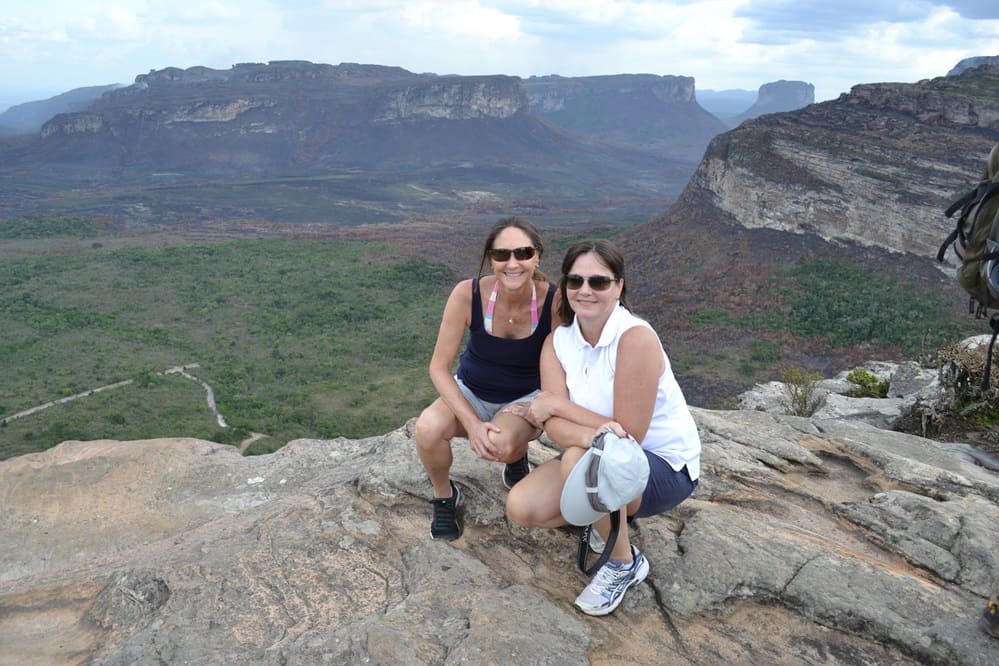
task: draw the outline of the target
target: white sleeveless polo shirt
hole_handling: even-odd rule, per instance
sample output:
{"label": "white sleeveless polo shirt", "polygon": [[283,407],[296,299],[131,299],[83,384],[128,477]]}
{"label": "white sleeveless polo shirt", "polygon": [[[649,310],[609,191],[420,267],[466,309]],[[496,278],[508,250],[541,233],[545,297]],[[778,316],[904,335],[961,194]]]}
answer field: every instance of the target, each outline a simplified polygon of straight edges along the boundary
{"label": "white sleeveless polo shirt", "polygon": [[[554,351],[565,373],[570,400],[591,411],[613,419],[613,392],[617,351],[621,335],[632,327],[643,326],[655,332],[647,322],[635,316],[619,303],[605,324],[597,345],[592,347],[583,337],[576,317],[571,325],[562,325],[555,330],[553,339]],[[663,350],[664,370],[659,380],[655,405],[649,429],[641,444],[644,449],[664,459],[674,470],[680,471],[686,464],[691,480],[699,479],[701,446],[697,428],[681,390],[674,377],[668,357]]]}

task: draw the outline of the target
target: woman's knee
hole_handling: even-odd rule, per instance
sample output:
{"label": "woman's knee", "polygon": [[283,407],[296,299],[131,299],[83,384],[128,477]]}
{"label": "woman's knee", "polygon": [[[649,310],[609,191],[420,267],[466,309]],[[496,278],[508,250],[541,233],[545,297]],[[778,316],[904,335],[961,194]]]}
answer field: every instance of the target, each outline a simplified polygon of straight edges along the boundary
{"label": "woman's knee", "polygon": [[432,448],[446,439],[445,435],[447,431],[447,423],[442,419],[438,410],[432,406],[423,410],[417,419],[414,428],[414,438],[418,447],[424,449]]}
{"label": "woman's knee", "polygon": [[532,504],[524,492],[518,492],[518,487],[514,486],[507,495],[506,504],[506,513],[508,518],[515,524],[522,527],[534,527],[532,508]]}
{"label": "woman's knee", "polygon": [[518,461],[526,454],[529,440],[506,432],[499,432],[491,431],[488,436],[493,444],[497,454],[497,458],[500,462],[507,463],[512,463]]}

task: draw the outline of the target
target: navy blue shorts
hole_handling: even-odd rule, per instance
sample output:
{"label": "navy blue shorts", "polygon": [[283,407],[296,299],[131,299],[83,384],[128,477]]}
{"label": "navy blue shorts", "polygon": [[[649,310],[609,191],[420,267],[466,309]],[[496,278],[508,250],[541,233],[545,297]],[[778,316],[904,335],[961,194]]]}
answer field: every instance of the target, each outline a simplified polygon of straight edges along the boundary
{"label": "navy blue shorts", "polygon": [[648,483],[642,497],[641,505],[633,517],[638,518],[659,515],[675,507],[688,497],[698,485],[698,481],[692,481],[686,466],[680,471],[676,471],[663,458],[644,450],[649,462],[650,472]]}

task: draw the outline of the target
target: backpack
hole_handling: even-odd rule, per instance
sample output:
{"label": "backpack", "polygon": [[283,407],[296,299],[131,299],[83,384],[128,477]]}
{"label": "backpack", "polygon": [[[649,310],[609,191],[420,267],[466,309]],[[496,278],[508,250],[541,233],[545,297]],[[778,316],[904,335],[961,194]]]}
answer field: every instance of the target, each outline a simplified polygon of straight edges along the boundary
{"label": "backpack", "polygon": [[[946,209],[945,214],[948,219],[960,210],[955,227],[942,244],[937,255],[938,261],[943,261],[948,247],[953,246],[960,263],[957,269],[957,280],[969,295],[969,313],[978,318],[984,318],[989,309],[999,309],[999,143],[992,148],[987,161],[984,176],[977,186],[960,196]],[[989,320],[992,336],[988,349],[982,387],[983,392],[988,390],[993,348],[999,331],[999,313],[994,313]]]}

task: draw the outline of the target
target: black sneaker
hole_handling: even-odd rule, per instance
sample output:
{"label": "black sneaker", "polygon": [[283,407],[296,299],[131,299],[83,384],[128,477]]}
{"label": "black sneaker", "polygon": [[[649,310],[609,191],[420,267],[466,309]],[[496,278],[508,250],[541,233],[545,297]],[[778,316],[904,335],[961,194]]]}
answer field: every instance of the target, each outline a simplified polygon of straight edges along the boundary
{"label": "black sneaker", "polygon": [[450,541],[458,539],[463,531],[463,526],[457,512],[457,508],[461,501],[460,490],[453,481],[449,481],[452,492],[451,497],[442,499],[436,498],[429,500],[433,507],[433,517],[431,527],[431,538]]}
{"label": "black sneaker", "polygon": [[505,465],[503,472],[503,483],[507,489],[511,489],[514,485],[525,477],[533,470],[533,466],[528,460],[526,453],[520,460]]}

